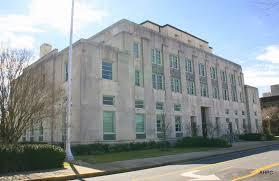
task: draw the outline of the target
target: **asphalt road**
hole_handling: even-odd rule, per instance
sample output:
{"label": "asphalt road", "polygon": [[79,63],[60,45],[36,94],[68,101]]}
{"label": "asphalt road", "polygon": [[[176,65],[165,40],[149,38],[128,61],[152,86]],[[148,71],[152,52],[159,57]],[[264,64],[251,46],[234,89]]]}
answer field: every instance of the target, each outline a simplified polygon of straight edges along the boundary
{"label": "asphalt road", "polygon": [[166,181],[209,180],[222,180],[226,181],[231,180],[255,180],[262,181],[266,180],[271,181],[279,181],[279,145],[273,145],[275,146],[270,146],[246,151],[208,158],[196,161],[166,166],[123,173],[110,175],[91,178],[87,178],[84,180],[93,181],[161,181]]}

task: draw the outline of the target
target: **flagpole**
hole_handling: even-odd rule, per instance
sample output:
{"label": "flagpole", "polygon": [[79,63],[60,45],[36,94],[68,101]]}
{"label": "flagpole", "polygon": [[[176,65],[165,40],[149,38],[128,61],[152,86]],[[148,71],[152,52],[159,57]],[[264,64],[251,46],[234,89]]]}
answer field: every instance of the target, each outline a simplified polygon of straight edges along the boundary
{"label": "flagpole", "polygon": [[66,127],[67,125],[66,143],[66,160],[69,161],[73,161],[74,159],[73,155],[71,151],[71,115],[72,97],[72,92],[71,88],[72,80],[72,43],[73,25],[74,7],[74,0],[72,0],[71,14],[70,33],[69,51],[68,68],[68,81],[67,90],[68,95],[67,100],[67,122]]}

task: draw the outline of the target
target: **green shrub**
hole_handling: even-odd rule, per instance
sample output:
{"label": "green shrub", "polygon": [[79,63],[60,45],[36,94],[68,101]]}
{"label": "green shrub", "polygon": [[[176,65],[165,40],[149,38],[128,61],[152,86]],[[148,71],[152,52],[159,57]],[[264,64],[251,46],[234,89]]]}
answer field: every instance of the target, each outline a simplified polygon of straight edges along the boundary
{"label": "green shrub", "polygon": [[239,139],[247,141],[258,141],[269,140],[273,140],[275,139],[273,135],[258,133],[249,133],[245,134],[239,135]]}
{"label": "green shrub", "polygon": [[5,173],[19,171],[27,171],[31,170],[44,169],[57,168],[62,167],[65,157],[65,153],[63,149],[57,146],[46,144],[20,144],[16,145],[0,145],[0,162],[1,160],[0,169],[0,173]]}
{"label": "green shrub", "polygon": [[200,137],[185,137],[177,141],[175,146],[178,147],[228,147],[232,146],[225,140],[221,139],[212,139]]}
{"label": "green shrub", "polygon": [[169,147],[170,146],[169,142],[164,143],[162,142],[158,142],[153,141],[149,142],[135,142],[119,144],[103,144],[97,143],[93,144],[81,145],[73,145],[72,147],[72,151],[74,155],[92,155],[108,153],[119,152],[130,151],[139,150],[143,150],[156,148],[160,148],[168,146]]}

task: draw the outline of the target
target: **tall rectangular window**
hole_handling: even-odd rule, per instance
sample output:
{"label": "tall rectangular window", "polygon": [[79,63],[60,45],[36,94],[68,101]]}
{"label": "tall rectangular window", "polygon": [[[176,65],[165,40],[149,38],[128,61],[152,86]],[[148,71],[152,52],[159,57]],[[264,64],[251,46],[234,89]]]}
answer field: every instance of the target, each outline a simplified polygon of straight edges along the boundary
{"label": "tall rectangular window", "polygon": [[205,84],[201,83],[200,86],[201,96],[206,97],[208,97],[208,95],[207,92],[208,94],[207,88],[207,84]]}
{"label": "tall rectangular window", "polygon": [[217,72],[216,67],[211,67],[210,70],[211,79],[216,80],[217,78]]}
{"label": "tall rectangular window", "polygon": [[145,133],[145,127],[144,114],[136,114],[136,133],[142,134],[140,133]]}
{"label": "tall rectangular window", "polygon": [[103,60],[102,65],[102,78],[105,79],[112,80],[112,63],[104,62]]}
{"label": "tall rectangular window", "polygon": [[164,76],[161,74],[157,74],[153,73],[152,76],[152,84],[154,89],[163,90],[164,88]]}
{"label": "tall rectangular window", "polygon": [[227,75],[225,71],[221,71],[221,79],[223,83],[227,83]]}
{"label": "tall rectangular window", "polygon": [[196,94],[195,91],[196,93],[195,89],[196,91],[195,86],[195,82],[193,81],[187,81],[187,93],[190,95],[195,95]]}
{"label": "tall rectangular window", "polygon": [[156,116],[156,131],[158,132],[162,132],[163,131],[162,128],[162,124],[163,120],[162,119],[162,115],[158,114]]}
{"label": "tall rectangular window", "polygon": [[172,76],[171,81],[171,88],[172,92],[181,92],[181,86],[180,79],[174,78]]}
{"label": "tall rectangular window", "polygon": [[223,87],[223,99],[225,100],[229,100],[229,98],[228,89],[224,89]]}
{"label": "tall rectangular window", "polygon": [[161,57],[161,53],[160,50],[156,49],[152,49],[151,51],[152,55],[152,62],[153,64],[162,65]]}
{"label": "tall rectangular window", "polygon": [[39,142],[42,142],[43,140],[43,138],[44,130],[43,125],[41,121],[39,128]]}
{"label": "tall rectangular window", "polygon": [[144,101],[142,100],[135,100],[135,108],[144,108]]}
{"label": "tall rectangular window", "polygon": [[169,57],[170,63],[170,67],[175,69],[179,69],[179,63],[178,56],[176,55],[171,54]]}
{"label": "tall rectangular window", "polygon": [[161,102],[156,102],[156,109],[159,110],[163,110],[164,108],[164,104]]}
{"label": "tall rectangular window", "polygon": [[65,74],[64,75],[64,80],[67,81],[68,81],[68,65],[67,61],[64,65]]}
{"label": "tall rectangular window", "polygon": [[114,96],[103,96],[103,104],[106,105],[114,105]]}
{"label": "tall rectangular window", "polygon": [[187,60],[186,58],[185,63],[185,68],[186,72],[193,73],[193,64],[192,60]]}
{"label": "tall rectangular window", "polygon": [[175,131],[177,132],[181,132],[182,130],[181,117],[182,116],[175,116]]}
{"label": "tall rectangular window", "polygon": [[199,66],[199,75],[203,77],[207,76],[206,75],[205,65],[200,63]]}
{"label": "tall rectangular window", "polygon": [[136,42],[134,42],[133,45],[133,52],[134,58],[139,58],[140,50],[140,44]]}
{"label": "tall rectangular window", "polygon": [[219,98],[219,94],[218,87],[213,87],[213,98],[218,99]]}
{"label": "tall rectangular window", "polygon": [[136,86],[140,86],[140,72],[141,71],[137,70],[135,72],[135,84]]}
{"label": "tall rectangular window", "polygon": [[106,111],[104,111],[103,114],[103,126],[104,140],[114,140],[115,138],[115,119],[114,112]]}

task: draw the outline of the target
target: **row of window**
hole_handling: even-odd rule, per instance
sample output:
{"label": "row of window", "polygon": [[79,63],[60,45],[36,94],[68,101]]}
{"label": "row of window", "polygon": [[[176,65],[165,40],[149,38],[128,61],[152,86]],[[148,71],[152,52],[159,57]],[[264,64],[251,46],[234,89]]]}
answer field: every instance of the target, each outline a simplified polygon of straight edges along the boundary
{"label": "row of window", "polygon": [[[103,126],[104,140],[116,139],[115,138],[115,112],[109,111],[104,111],[103,114]],[[166,131],[166,129],[169,129],[168,124],[166,121],[165,116],[164,114],[157,114],[156,117],[156,131],[159,138],[161,133]],[[137,135],[141,135],[145,134],[145,118],[144,114],[136,114],[135,117],[135,127],[136,133]],[[182,132],[182,127],[181,116],[175,116],[175,131],[178,132]],[[137,138],[141,138],[145,139],[145,136],[142,136]]]}
{"label": "row of window", "polygon": [[[106,105],[113,105],[115,104],[114,99],[116,97],[112,96],[104,95],[103,98],[103,104]],[[135,108],[139,108],[143,109],[144,107],[144,101],[142,100],[135,100]],[[162,102],[156,102],[156,109],[159,110],[164,110],[164,103]],[[181,104],[174,104],[174,111],[181,111]]]}

